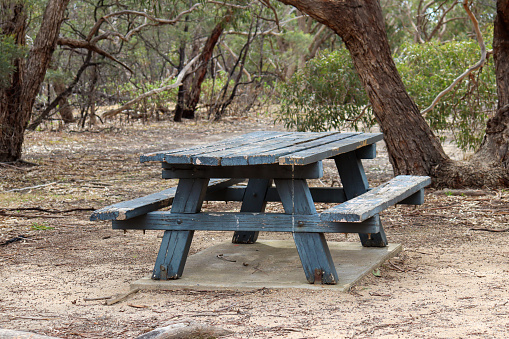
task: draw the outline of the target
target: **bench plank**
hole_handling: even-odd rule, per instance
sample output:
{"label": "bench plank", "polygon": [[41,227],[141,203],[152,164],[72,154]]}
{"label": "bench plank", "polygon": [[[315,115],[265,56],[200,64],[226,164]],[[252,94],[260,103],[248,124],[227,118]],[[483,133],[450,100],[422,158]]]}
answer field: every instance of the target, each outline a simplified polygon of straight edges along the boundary
{"label": "bench plank", "polygon": [[345,139],[342,139],[319,146],[286,155],[279,158],[279,165],[304,165],[324,159],[333,157],[339,154],[346,153],[367,146],[383,139],[383,133],[364,133],[360,134],[354,135]]}
{"label": "bench plank", "polygon": [[[172,204],[177,188],[178,187],[173,187],[153,194],[127,201],[125,201],[102,208],[93,212],[90,218],[91,221],[102,220],[125,220],[166,207]],[[209,182],[209,191],[212,192],[223,189],[230,186],[243,181],[238,179],[214,179]]]}
{"label": "bench plank", "polygon": [[359,196],[327,210],[322,212],[320,216],[321,220],[327,221],[348,222],[359,222],[367,219],[377,214],[387,208],[409,197],[418,192],[431,183],[430,177],[424,176],[417,176],[401,175],[392,179],[388,182],[377,187]]}

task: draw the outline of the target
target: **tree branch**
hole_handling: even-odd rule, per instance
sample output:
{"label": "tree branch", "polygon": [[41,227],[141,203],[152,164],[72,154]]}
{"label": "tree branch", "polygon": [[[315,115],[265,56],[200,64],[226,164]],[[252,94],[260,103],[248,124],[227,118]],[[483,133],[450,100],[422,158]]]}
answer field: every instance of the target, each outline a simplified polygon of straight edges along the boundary
{"label": "tree branch", "polygon": [[[200,55],[198,55],[190,61],[182,70],[178,75],[176,80],[173,84],[161,87],[144,93],[136,98],[129,101],[120,107],[115,109],[109,110],[103,113],[102,116],[104,118],[110,118],[118,114],[132,106],[134,104],[142,100],[154,95],[177,87],[181,85],[184,78],[189,72],[193,64],[198,60]],[[171,77],[164,82],[170,81]]]}
{"label": "tree branch", "polygon": [[438,95],[434,100],[430,106],[422,111],[421,110],[421,114],[424,115],[431,111],[436,105],[444,95],[451,91],[454,87],[460,83],[463,79],[474,71],[482,67],[486,61],[487,50],[481,33],[479,28],[479,24],[475,16],[471,11],[469,7],[468,0],[463,0],[463,6],[473,24],[476,35],[479,45],[481,49],[481,57],[479,61],[468,69],[453,81],[449,87],[448,87],[440,93]]}
{"label": "tree branch", "polygon": [[128,70],[133,73],[130,67],[129,67],[119,60],[107,52],[103,50],[91,42],[79,40],[68,38],[60,37],[57,42],[58,45],[62,45],[67,46],[73,48],[83,48],[97,53],[103,56],[116,62]]}

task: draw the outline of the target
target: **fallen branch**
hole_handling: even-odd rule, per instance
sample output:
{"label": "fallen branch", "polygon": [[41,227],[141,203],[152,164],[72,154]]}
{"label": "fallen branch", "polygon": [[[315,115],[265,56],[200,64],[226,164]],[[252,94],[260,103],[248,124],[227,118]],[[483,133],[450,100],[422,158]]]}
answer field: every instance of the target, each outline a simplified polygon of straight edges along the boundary
{"label": "fallen branch", "polygon": [[131,100],[125,104],[118,108],[106,111],[102,115],[103,118],[111,118],[116,115],[127,109],[136,103],[156,94],[178,87],[181,85],[184,78],[190,70],[192,65],[197,61],[200,55],[198,55],[189,62],[182,70],[178,75],[176,80],[173,84],[166,86],[161,87],[147,92],[134,99]]}
{"label": "fallen branch", "polygon": [[56,182],[52,182],[50,183],[39,185],[28,187],[22,188],[18,188],[5,191],[4,192],[4,193],[9,192],[15,192],[22,191],[26,190],[39,188],[52,185],[58,183]]}
{"label": "fallen branch", "polygon": [[51,210],[38,207],[30,207],[24,208],[18,207],[20,208],[0,208],[0,210],[7,211],[29,211],[31,210],[44,212],[49,213],[55,213],[53,214],[60,213],[66,213],[78,211],[93,211],[97,209],[95,208],[76,208],[65,210]]}
{"label": "fallen branch", "polygon": [[0,215],[9,217],[28,218],[26,219],[35,218],[68,218],[65,216],[50,216],[39,214],[32,214],[32,215],[16,213],[7,213],[1,210],[0,211]]}
{"label": "fallen branch", "polygon": [[0,162],[0,166],[2,166],[12,168],[18,170],[26,171],[26,169],[22,168],[17,166],[11,165],[5,162]]}
{"label": "fallen branch", "polygon": [[92,301],[105,300],[110,299],[113,297],[111,296],[106,296],[104,297],[87,298],[84,298],[83,301]]}
{"label": "fallen branch", "polygon": [[444,95],[451,91],[457,85],[466,77],[474,71],[480,68],[485,64],[486,60],[487,52],[485,44],[481,33],[479,28],[479,24],[476,18],[469,8],[468,4],[468,0],[463,0],[463,6],[473,24],[476,35],[479,45],[481,49],[481,57],[479,61],[474,65],[468,69],[453,81],[451,85],[438,94],[430,106],[422,111],[421,114],[424,115],[431,111],[436,105]]}
{"label": "fallen branch", "polygon": [[[60,338],[41,335],[32,332],[18,331],[14,330],[0,329],[0,338],[7,339],[58,339]],[[52,319],[48,319],[46,320],[50,320]]]}
{"label": "fallen branch", "polygon": [[188,338],[218,338],[232,334],[232,332],[218,327],[190,322],[184,323],[177,323],[148,332],[136,338],[137,339],[157,339]]}
{"label": "fallen branch", "polygon": [[507,229],[502,229],[500,230],[496,229],[480,228],[471,228],[468,230],[478,231],[495,232],[509,232],[509,228]]}
{"label": "fallen branch", "polygon": [[29,238],[23,235],[18,235],[20,236],[15,237],[5,241],[6,242],[1,243],[0,246],[5,246],[12,243],[19,241],[25,240]]}
{"label": "fallen branch", "polygon": [[128,292],[124,294],[118,296],[110,300],[108,300],[106,301],[106,305],[112,305],[124,300],[131,295],[136,293],[140,291],[139,287],[135,289],[131,290]]}

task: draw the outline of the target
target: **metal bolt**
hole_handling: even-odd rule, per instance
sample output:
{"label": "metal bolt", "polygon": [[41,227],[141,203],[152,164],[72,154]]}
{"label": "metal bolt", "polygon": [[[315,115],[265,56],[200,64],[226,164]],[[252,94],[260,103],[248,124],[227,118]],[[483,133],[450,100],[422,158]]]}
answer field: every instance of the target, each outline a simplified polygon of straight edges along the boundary
{"label": "metal bolt", "polygon": [[177,219],[177,224],[182,224],[182,220],[181,219]]}

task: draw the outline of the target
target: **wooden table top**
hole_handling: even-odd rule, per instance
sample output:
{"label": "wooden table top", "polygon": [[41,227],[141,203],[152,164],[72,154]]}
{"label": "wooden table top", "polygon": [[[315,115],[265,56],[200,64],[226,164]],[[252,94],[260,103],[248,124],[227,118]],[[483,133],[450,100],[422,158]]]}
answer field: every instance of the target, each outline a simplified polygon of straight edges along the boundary
{"label": "wooden table top", "polygon": [[233,166],[271,164],[290,165],[304,165],[312,163],[373,144],[383,139],[382,133],[351,133],[329,132],[291,132],[262,131],[250,133],[240,136],[209,144],[173,150],[163,151],[142,155],[139,162],[155,161],[170,164],[189,164],[211,166]]}

